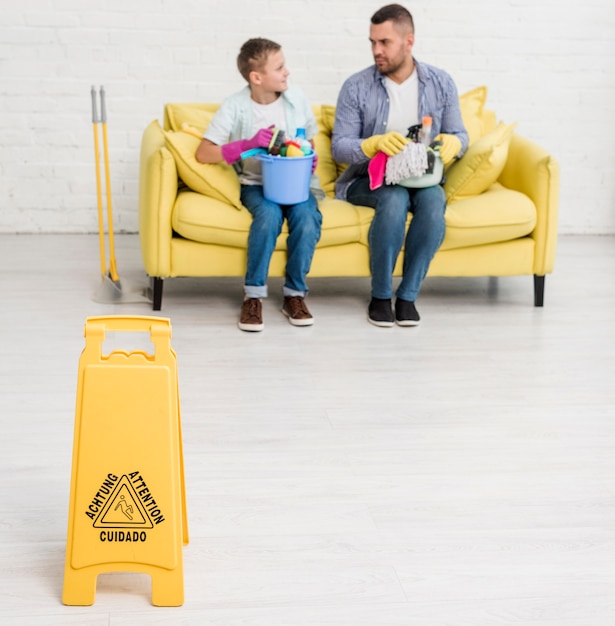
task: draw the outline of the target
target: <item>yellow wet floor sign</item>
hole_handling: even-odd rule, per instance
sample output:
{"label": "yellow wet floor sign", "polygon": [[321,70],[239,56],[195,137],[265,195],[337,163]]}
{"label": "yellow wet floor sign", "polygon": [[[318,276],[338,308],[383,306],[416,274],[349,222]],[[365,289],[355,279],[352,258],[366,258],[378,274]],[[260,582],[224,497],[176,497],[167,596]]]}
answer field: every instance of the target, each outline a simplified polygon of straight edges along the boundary
{"label": "yellow wet floor sign", "polygon": [[[178,606],[183,604],[183,546],[188,540],[176,356],[170,344],[171,328],[169,319],[143,316],[88,317],[85,326],[85,345],[79,364],[63,598],[63,603],[69,605],[92,605],[95,599],[97,576],[102,573],[126,571],[150,574],[152,582],[152,604],[159,606]],[[115,350],[103,355],[103,343],[107,332],[148,332],[155,352]]]}

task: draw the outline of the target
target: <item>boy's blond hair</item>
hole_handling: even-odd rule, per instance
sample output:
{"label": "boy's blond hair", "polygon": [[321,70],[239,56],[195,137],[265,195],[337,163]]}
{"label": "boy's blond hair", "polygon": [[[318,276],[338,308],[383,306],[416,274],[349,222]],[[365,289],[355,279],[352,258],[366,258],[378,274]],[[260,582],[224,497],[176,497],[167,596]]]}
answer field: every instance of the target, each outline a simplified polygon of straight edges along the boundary
{"label": "boy's blond hair", "polygon": [[252,71],[261,71],[265,65],[270,54],[281,50],[281,45],[268,39],[262,38],[254,38],[245,42],[241,48],[237,60],[237,65],[240,73],[247,82],[250,82],[249,76]]}

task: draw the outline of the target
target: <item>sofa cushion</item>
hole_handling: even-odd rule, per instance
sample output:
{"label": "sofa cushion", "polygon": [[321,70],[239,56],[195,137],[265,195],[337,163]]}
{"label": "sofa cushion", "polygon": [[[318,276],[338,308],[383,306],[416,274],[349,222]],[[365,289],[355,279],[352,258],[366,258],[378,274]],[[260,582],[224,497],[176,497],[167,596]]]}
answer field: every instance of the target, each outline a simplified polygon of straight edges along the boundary
{"label": "sofa cushion", "polygon": [[[445,250],[507,241],[528,235],[534,230],[536,222],[536,207],[529,197],[522,193],[507,188],[496,182],[489,190],[478,196],[461,200],[447,207],[445,215],[446,233],[441,249]],[[361,224],[361,243],[368,247],[369,227],[374,214],[373,208],[356,207]],[[407,221],[411,220],[410,213]]]}
{"label": "sofa cushion", "polygon": [[219,107],[220,103],[171,103],[166,105],[165,110],[165,130],[181,131],[183,124],[187,124],[197,129],[203,134]]}
{"label": "sofa cushion", "polygon": [[373,210],[364,207],[356,206],[341,200],[329,198],[319,201],[319,208],[323,216],[322,232],[321,239],[316,246],[320,248],[358,242],[362,241],[362,233],[368,229],[373,217]]}
{"label": "sofa cushion", "polygon": [[[184,238],[194,241],[238,248],[245,248],[252,219],[247,209],[243,208],[239,211],[231,210],[225,202],[190,191],[183,191],[178,196],[173,210],[172,221],[173,230]],[[367,229],[373,212],[339,200],[326,198],[318,203],[323,216],[322,235],[317,247],[337,246],[360,241],[362,231]],[[287,221],[283,226],[282,233],[278,239],[276,249],[286,249],[286,239],[288,234]]]}
{"label": "sofa cushion", "polygon": [[320,113],[320,117],[323,130],[330,135],[332,135],[335,119],[335,113],[336,109],[334,105],[323,104],[319,106]]}
{"label": "sofa cushion", "polygon": [[501,122],[495,129],[479,139],[471,145],[463,156],[447,170],[444,187],[448,204],[460,199],[478,195],[490,188],[496,181],[504,168],[508,154],[508,149],[511,137],[516,124],[507,125]]}
{"label": "sofa cushion", "polygon": [[511,240],[528,235],[534,230],[537,218],[536,207],[529,197],[522,193],[504,187],[496,182],[484,194],[460,200],[447,206],[445,215],[446,225],[446,233],[441,250],[481,245]]}
{"label": "sofa cushion", "polygon": [[247,246],[247,235],[251,222],[251,217],[247,209],[234,210],[229,207],[228,203],[222,200],[204,196],[189,190],[184,190],[178,194],[172,214],[172,226],[174,231],[186,239],[203,243],[210,243],[222,246],[243,247]]}
{"label": "sofa cushion", "polygon": [[184,183],[193,190],[212,198],[227,202],[237,209],[241,209],[240,192],[240,186],[238,178],[233,168],[225,163],[203,164],[196,160],[195,153],[200,141],[197,137],[182,131],[176,132],[163,130],[167,147],[171,152],[175,159],[179,175]]}
{"label": "sofa cushion", "polygon": [[487,86],[480,86],[459,96],[460,108],[463,122],[469,137],[469,144],[471,145],[483,135],[483,122],[484,108],[487,96]]}
{"label": "sofa cushion", "polygon": [[318,158],[316,173],[318,175],[321,187],[327,196],[333,198],[335,194],[335,182],[339,174],[336,162],[333,159],[331,152],[331,137],[335,113],[335,107],[328,105],[313,105],[313,111],[318,127],[318,132],[314,138],[314,145]]}
{"label": "sofa cushion", "polygon": [[318,156],[317,168],[315,172],[319,179],[321,187],[327,196],[331,198],[335,197],[335,184],[337,177],[337,167],[331,153],[331,137],[320,129],[314,138],[314,148]]}

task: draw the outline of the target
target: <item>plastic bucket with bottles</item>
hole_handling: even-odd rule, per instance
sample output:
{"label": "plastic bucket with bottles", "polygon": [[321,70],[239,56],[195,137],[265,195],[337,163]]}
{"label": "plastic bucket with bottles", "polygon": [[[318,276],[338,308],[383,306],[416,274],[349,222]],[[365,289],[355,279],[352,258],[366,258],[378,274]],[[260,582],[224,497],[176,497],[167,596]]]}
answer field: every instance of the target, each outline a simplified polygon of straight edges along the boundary
{"label": "plastic bucket with bottles", "polygon": [[310,181],[312,173],[313,154],[305,156],[284,157],[262,154],[257,157],[261,160],[262,169],[263,195],[268,200],[283,205],[292,205],[304,202],[308,199],[310,191]]}

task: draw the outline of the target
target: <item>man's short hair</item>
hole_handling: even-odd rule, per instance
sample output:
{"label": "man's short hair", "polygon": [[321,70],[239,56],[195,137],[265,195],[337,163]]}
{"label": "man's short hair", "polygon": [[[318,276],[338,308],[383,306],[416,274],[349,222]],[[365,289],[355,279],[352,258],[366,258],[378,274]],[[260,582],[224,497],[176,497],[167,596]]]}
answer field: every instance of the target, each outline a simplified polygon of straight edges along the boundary
{"label": "man's short hair", "polygon": [[244,79],[249,83],[249,76],[252,71],[260,71],[265,65],[270,54],[281,49],[281,45],[268,39],[262,38],[252,38],[245,42],[241,48],[237,60],[238,70]]}
{"label": "man's short hair", "polygon": [[406,8],[399,4],[391,4],[383,7],[374,14],[371,19],[371,23],[377,25],[381,24],[387,21],[392,21],[397,25],[410,27],[411,32],[414,32],[414,25],[412,15]]}

